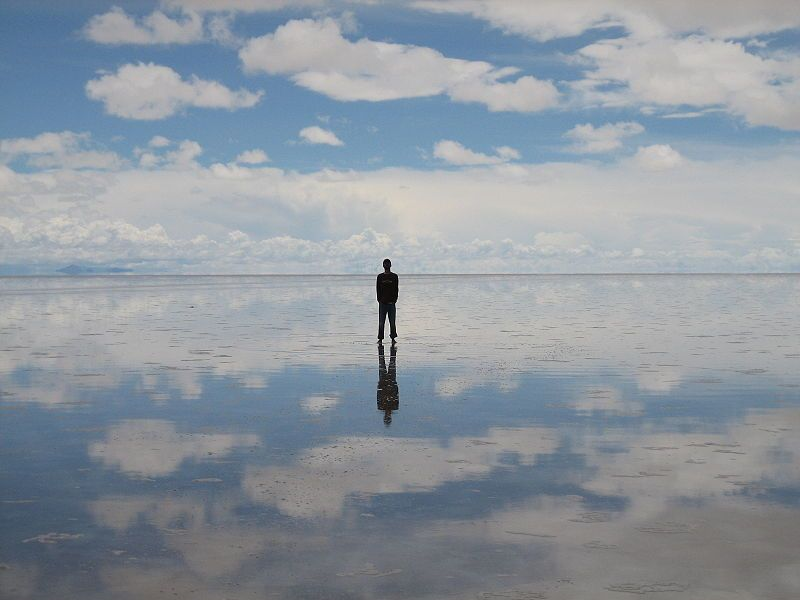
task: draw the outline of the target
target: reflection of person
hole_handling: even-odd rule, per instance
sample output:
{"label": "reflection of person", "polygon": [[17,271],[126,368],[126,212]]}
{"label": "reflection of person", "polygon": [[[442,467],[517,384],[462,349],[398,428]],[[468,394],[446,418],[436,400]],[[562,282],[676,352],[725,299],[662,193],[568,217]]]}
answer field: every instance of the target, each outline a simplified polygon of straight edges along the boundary
{"label": "reflection of person", "polygon": [[396,378],[396,346],[392,345],[390,351],[390,359],[388,369],[386,365],[384,351],[384,347],[382,344],[378,346],[379,352],[379,379],[377,389],[377,409],[384,411],[384,424],[388,427],[391,423],[392,418],[391,415],[393,410],[399,410],[399,390]]}
{"label": "reflection of person", "polygon": [[384,335],[384,327],[386,318],[388,314],[390,326],[390,336],[394,345],[397,334],[395,325],[396,307],[396,303],[398,296],[398,278],[397,274],[391,272],[391,262],[388,258],[383,261],[384,272],[377,275],[376,288],[377,300],[379,304],[379,320],[378,343],[382,343]]}

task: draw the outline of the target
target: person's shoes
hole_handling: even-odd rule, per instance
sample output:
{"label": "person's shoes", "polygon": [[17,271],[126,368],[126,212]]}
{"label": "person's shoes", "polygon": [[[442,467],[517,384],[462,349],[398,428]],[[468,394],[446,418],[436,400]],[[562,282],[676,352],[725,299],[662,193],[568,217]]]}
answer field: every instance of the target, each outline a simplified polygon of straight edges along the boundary
{"label": "person's shoes", "polygon": [[396,344],[396,337],[392,337],[394,338],[391,338],[391,344],[394,345]]}
{"label": "person's shoes", "polygon": [[381,345],[383,344],[383,338],[378,338],[377,341],[378,344]]}

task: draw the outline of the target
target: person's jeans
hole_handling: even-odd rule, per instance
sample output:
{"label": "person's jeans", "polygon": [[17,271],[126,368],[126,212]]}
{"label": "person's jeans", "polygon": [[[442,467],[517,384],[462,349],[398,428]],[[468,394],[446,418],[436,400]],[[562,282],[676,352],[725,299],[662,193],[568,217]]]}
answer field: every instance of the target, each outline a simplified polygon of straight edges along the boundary
{"label": "person's jeans", "polygon": [[396,312],[396,305],[393,303],[379,303],[379,324],[378,339],[384,339],[384,327],[387,314],[388,315],[390,326],[390,337],[393,339],[397,337],[395,322]]}

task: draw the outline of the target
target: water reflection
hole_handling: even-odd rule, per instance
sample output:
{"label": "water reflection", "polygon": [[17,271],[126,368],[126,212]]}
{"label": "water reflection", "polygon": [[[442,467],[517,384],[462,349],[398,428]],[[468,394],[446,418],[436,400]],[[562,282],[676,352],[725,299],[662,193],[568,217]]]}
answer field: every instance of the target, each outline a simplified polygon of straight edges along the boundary
{"label": "water reflection", "polygon": [[179,433],[172,422],[155,419],[140,419],[138,420],[127,420],[113,426],[106,432],[105,440],[91,443],[88,449],[89,456],[102,461],[107,467],[116,468],[128,475],[142,477],[162,477],[174,473],[186,459],[206,460],[212,457],[216,459],[229,453],[237,446],[257,446],[261,443],[259,437],[253,434],[225,434],[201,432]]}
{"label": "water reflection", "polygon": [[[378,386],[371,326],[373,278],[101,278],[0,280],[0,598],[407,598],[616,599],[649,594],[670,598],[793,600],[800,596],[800,368],[800,277],[620,277],[405,277],[405,299],[417,312],[408,320],[400,373],[395,349],[378,348]],[[387,427],[380,427],[372,407],[373,392]],[[403,385],[403,418],[395,415]]]}
{"label": "water reflection", "polygon": [[377,409],[384,412],[384,423],[387,428],[392,424],[392,412],[399,410],[399,389],[396,378],[396,358],[397,348],[395,344],[392,344],[390,350],[390,361],[387,369],[383,344],[378,344],[379,366],[379,378],[377,388]]}

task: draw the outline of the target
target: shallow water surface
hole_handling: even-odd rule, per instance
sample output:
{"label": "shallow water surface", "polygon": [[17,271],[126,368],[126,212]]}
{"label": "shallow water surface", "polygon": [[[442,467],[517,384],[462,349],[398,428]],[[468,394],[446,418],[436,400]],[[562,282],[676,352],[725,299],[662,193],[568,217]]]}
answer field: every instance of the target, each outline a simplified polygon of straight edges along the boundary
{"label": "shallow water surface", "polygon": [[800,589],[800,276],[401,276],[397,348],[377,346],[373,276],[0,278],[0,598],[162,598],[333,598],[624,599],[629,597],[795,600]]}

